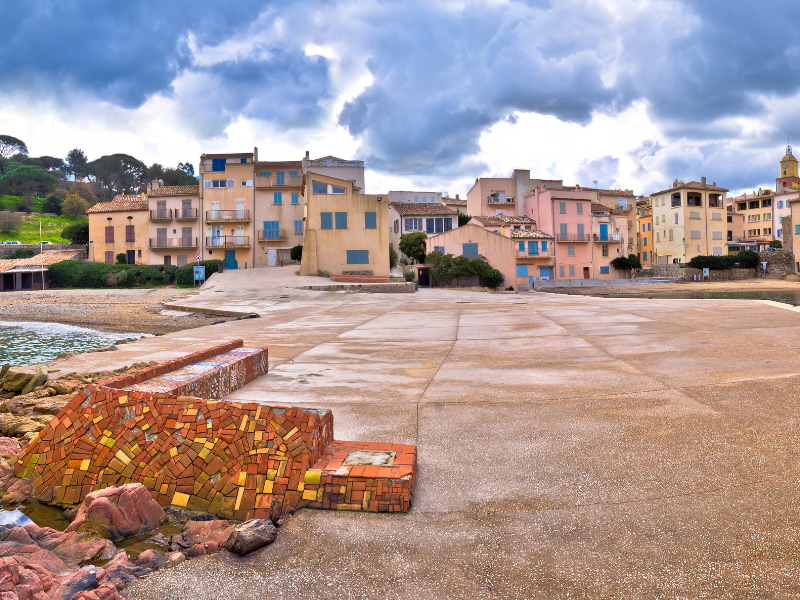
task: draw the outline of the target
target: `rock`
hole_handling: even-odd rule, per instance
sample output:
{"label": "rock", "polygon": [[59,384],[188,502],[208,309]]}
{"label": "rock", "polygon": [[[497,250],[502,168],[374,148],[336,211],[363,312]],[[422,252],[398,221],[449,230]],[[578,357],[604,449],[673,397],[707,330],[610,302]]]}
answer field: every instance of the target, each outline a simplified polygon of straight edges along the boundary
{"label": "rock", "polygon": [[162,566],[167,560],[167,556],[163,553],[153,549],[150,549],[143,551],[135,561],[138,565],[155,570]]}
{"label": "rock", "polygon": [[139,483],[131,483],[118,487],[111,487],[89,493],[80,506],[75,519],[65,531],[70,532],[91,531],[114,541],[140,534],[157,528],[168,521],[167,515],[145,487]]}
{"label": "rock", "polygon": [[124,600],[114,585],[110,582],[106,582],[94,590],[82,591],[67,600]]}
{"label": "rock", "polygon": [[57,355],[57,359],[62,359],[71,358],[71,357],[76,355],[76,352],[72,351],[68,352],[62,352]]}
{"label": "rock", "polygon": [[33,406],[33,412],[36,413],[55,415],[63,409],[68,404],[68,400],[45,399]]}
{"label": "rock", "polygon": [[216,553],[225,547],[224,546],[215,541],[209,541],[207,542],[195,544],[184,552],[187,558],[193,558]]}
{"label": "rock", "polygon": [[[184,526],[184,530],[180,536],[173,536],[172,543],[176,542],[187,548],[210,541],[214,541],[218,543],[220,547],[224,547],[225,544],[230,537],[234,529],[226,520],[214,520],[210,521],[188,521]],[[175,537],[180,537],[180,540],[176,540]]]}
{"label": "rock", "polygon": [[114,584],[118,590],[123,589],[127,584],[135,579],[151,573],[152,569],[149,567],[129,562],[126,550],[121,550],[104,566],[105,572],[105,578]]}
{"label": "rock", "polygon": [[22,389],[19,394],[24,395],[29,393],[35,388],[42,385],[47,382],[47,373],[43,371],[37,371],[28,381]]}
{"label": "rock", "polygon": [[0,380],[2,380],[3,379],[10,368],[10,364],[4,364],[0,369]]}
{"label": "rock", "polygon": [[154,536],[146,540],[146,543],[155,544],[166,546],[170,545],[170,539],[165,536],[161,533],[159,533]]}
{"label": "rock", "polygon": [[109,345],[101,347],[87,350],[86,353],[106,352],[111,351],[118,351],[119,349],[114,345]]}
{"label": "rock", "polygon": [[3,381],[3,390],[18,393],[25,387],[32,377],[31,373],[21,372],[23,371],[8,370]]}
{"label": "rock", "polygon": [[20,447],[18,443],[14,438],[6,437],[0,437],[0,458],[7,460],[9,460],[14,457],[19,453]]}
{"label": "rock", "polygon": [[62,518],[71,522],[75,519],[79,506],[74,506],[67,508],[63,511],[61,516]]}
{"label": "rock", "polygon": [[162,569],[170,568],[178,565],[186,560],[186,556],[181,552],[171,552],[167,557],[167,559],[161,566]]}
{"label": "rock", "polygon": [[32,493],[32,485],[27,479],[14,478],[9,485],[0,499],[1,503],[6,505],[15,504],[20,504],[29,501]]}
{"label": "rock", "polygon": [[271,521],[267,519],[252,519],[235,527],[226,543],[226,549],[240,556],[246,555],[250,553],[274,542],[277,536],[277,530]]}

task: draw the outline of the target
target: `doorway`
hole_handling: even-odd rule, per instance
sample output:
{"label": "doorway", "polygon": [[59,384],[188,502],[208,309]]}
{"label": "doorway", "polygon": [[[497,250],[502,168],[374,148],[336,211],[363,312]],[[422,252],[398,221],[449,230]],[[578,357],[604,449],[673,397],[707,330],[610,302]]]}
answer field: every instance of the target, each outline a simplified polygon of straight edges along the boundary
{"label": "doorway", "polygon": [[238,269],[238,264],[235,258],[235,250],[225,250],[225,269]]}
{"label": "doorway", "polygon": [[583,270],[583,277],[584,279],[588,279],[590,278],[589,267],[584,267]]}
{"label": "doorway", "polygon": [[540,279],[545,280],[543,279],[550,280],[552,279],[552,267],[540,267],[539,269],[540,275]]}
{"label": "doorway", "polygon": [[126,260],[127,264],[131,264],[131,265],[135,264],[136,260],[136,251],[134,250],[127,250],[126,253]]}
{"label": "doorway", "polygon": [[277,253],[277,249],[268,249],[268,266],[276,266]]}
{"label": "doorway", "polygon": [[418,285],[421,286],[426,286],[426,287],[430,285],[429,270],[427,267],[419,267],[418,270]]}

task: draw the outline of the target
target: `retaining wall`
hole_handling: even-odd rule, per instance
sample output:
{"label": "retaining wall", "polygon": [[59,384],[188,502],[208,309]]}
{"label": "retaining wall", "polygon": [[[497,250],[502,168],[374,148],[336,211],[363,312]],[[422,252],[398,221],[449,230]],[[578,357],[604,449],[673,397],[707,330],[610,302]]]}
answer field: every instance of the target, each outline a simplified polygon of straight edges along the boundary
{"label": "retaining wall", "polygon": [[0,260],[20,249],[33,251],[39,255],[41,248],[45,251],[82,251],[81,259],[87,258],[87,246],[74,244],[47,244],[40,246],[40,244],[30,244],[8,245],[0,243]]}

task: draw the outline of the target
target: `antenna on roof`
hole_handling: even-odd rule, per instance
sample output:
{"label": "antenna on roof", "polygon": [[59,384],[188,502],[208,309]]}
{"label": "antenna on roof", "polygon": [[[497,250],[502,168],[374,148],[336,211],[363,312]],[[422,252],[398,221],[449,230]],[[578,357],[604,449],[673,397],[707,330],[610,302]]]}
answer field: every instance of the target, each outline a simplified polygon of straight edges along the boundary
{"label": "antenna on roof", "polygon": [[598,180],[593,180],[593,183],[596,187],[598,183]]}

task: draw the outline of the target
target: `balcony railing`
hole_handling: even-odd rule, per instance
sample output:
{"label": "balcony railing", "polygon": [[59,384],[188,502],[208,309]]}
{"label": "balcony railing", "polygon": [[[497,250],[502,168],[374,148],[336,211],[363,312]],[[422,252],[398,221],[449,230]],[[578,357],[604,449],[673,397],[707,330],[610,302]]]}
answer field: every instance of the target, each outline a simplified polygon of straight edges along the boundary
{"label": "balcony railing", "polygon": [[206,247],[211,248],[237,248],[250,247],[250,240],[249,236],[221,236],[217,237],[206,237]]}
{"label": "balcony railing", "polygon": [[621,234],[609,234],[605,235],[599,234],[593,234],[593,238],[595,242],[604,243],[617,243],[621,241]]}
{"label": "balcony railing", "polygon": [[188,248],[198,248],[198,237],[188,238],[164,238],[158,237],[154,239],[150,237],[149,242],[149,247],[152,249]]}
{"label": "balcony railing", "polygon": [[214,210],[210,211],[206,211],[206,222],[249,222],[250,220],[249,210]]}
{"label": "balcony railing", "polygon": [[184,208],[182,209],[175,209],[175,214],[174,218],[177,220],[193,220],[197,219],[198,215],[198,209]]}
{"label": "balcony railing", "polygon": [[162,209],[160,210],[153,210],[149,211],[150,213],[150,220],[172,220],[172,215],[173,211],[170,209]]}
{"label": "balcony railing", "polygon": [[533,259],[540,258],[553,258],[554,254],[553,251],[548,249],[549,250],[528,251],[530,250],[516,250],[516,258],[529,258]]}
{"label": "balcony railing", "polygon": [[257,188],[269,188],[302,187],[303,181],[303,176],[285,176],[281,178],[274,175],[272,176],[257,176],[256,179],[255,184]]}
{"label": "balcony railing", "polygon": [[515,204],[515,201],[513,197],[509,197],[501,198],[489,196],[487,199],[489,204]]}
{"label": "balcony railing", "polygon": [[262,242],[285,241],[286,237],[285,230],[271,229],[272,230],[259,230],[257,233],[257,241]]}
{"label": "balcony railing", "polygon": [[556,234],[556,241],[561,242],[591,242],[591,237],[587,234]]}

